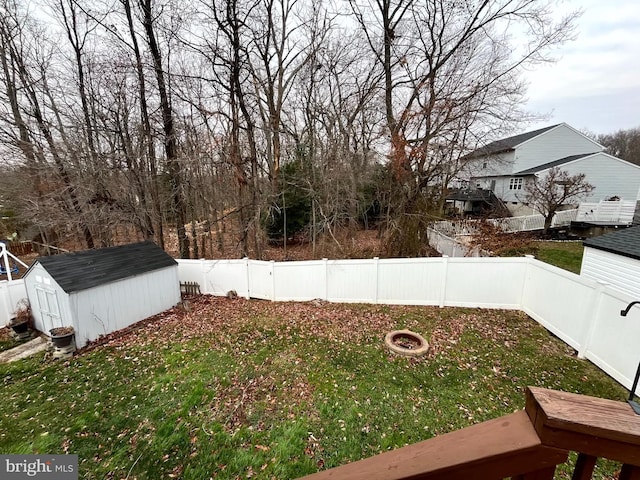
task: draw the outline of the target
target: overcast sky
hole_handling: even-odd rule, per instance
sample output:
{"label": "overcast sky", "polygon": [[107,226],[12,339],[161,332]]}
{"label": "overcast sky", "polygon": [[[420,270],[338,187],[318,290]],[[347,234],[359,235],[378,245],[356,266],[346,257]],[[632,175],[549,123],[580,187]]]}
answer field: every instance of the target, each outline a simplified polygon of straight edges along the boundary
{"label": "overcast sky", "polygon": [[565,122],[580,130],[586,129],[595,133],[611,133],[621,129],[640,127],[640,0],[566,0],[562,6],[565,11],[583,9],[583,15],[577,20],[576,39],[558,50],[556,63],[537,67],[535,71],[529,72],[528,109],[540,113],[550,114],[549,119],[531,125],[531,130],[543,126]]}

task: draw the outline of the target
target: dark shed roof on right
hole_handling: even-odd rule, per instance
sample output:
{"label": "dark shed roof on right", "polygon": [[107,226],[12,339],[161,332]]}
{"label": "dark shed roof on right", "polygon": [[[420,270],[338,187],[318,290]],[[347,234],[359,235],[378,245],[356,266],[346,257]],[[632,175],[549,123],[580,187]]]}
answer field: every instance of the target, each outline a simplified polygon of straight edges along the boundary
{"label": "dark shed roof on right", "polygon": [[593,248],[611,253],[617,254],[631,258],[640,260],[640,226],[636,226],[628,228],[611,233],[591,238],[584,241],[584,246]]}

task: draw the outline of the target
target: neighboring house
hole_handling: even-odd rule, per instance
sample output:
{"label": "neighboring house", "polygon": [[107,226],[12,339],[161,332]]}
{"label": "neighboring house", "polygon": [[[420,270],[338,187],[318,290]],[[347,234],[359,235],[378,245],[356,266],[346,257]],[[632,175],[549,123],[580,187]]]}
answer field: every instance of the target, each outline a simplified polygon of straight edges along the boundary
{"label": "neighboring house", "polygon": [[171,308],[180,302],[180,287],[176,261],[152,241],[38,258],[25,274],[24,279],[36,329],[48,334],[51,328],[73,326],[75,331],[77,348],[81,348],[88,342]]}
{"label": "neighboring house", "polygon": [[473,159],[473,172],[470,183],[473,187],[492,190],[514,214],[529,214],[532,210],[523,205],[526,183],[536,177],[544,177],[550,169],[557,166],[571,175],[584,173],[587,181],[596,188],[584,201],[600,201],[615,197],[624,200],[637,201],[640,190],[640,166],[612,156],[604,152],[604,147],[568,125],[563,123],[493,142],[469,154],[466,158]]}
{"label": "neighboring house", "polygon": [[581,276],[607,283],[612,287],[625,293],[635,298],[640,299],[640,248],[640,226],[635,226],[607,234],[591,238],[584,241],[584,251],[580,274]]}

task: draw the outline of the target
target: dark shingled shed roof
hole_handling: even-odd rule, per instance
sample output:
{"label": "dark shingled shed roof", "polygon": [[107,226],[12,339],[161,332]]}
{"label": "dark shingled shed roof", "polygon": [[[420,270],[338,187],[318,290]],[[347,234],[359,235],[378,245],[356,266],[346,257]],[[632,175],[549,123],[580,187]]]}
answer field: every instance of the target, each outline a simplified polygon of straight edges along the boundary
{"label": "dark shingled shed roof", "polygon": [[150,241],[145,242],[45,257],[38,258],[37,260],[66,293],[70,293],[95,287],[104,284],[152,271],[176,265],[176,261],[157,245]]}
{"label": "dark shingled shed roof", "polygon": [[492,142],[475,150],[465,157],[472,158],[488,155],[496,154],[512,150],[517,146],[524,142],[544,133],[558,126],[559,124],[551,126],[509,137]]}
{"label": "dark shingled shed roof", "polygon": [[635,226],[607,234],[591,238],[584,241],[584,246],[586,246],[635,259],[640,260],[640,226]]}

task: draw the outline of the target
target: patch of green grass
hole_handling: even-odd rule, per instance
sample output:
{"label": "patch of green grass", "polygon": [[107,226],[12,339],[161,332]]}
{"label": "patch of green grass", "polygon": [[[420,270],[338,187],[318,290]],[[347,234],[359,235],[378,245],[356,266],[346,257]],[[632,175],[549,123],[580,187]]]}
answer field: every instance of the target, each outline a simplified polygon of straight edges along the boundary
{"label": "patch of green grass", "polygon": [[[174,313],[164,321],[153,323],[66,362],[44,361],[42,356],[0,366],[2,401],[0,405],[0,453],[78,453],[81,478],[193,479],[226,478],[288,479],[329,468],[523,409],[525,386],[532,385],[622,400],[626,391],[588,361],[577,359],[573,351],[521,312],[446,308],[349,305],[278,304],[246,300],[228,301],[207,298],[195,301],[193,313]],[[407,327],[424,335],[432,346],[429,354],[418,360],[389,355],[381,341],[389,330]],[[616,466],[607,466],[599,478],[607,478]]]}
{"label": "patch of green grass", "polygon": [[535,243],[538,248],[536,257],[540,260],[572,272],[578,274],[580,273],[583,254],[583,246],[582,241],[560,242],[541,241]]}

